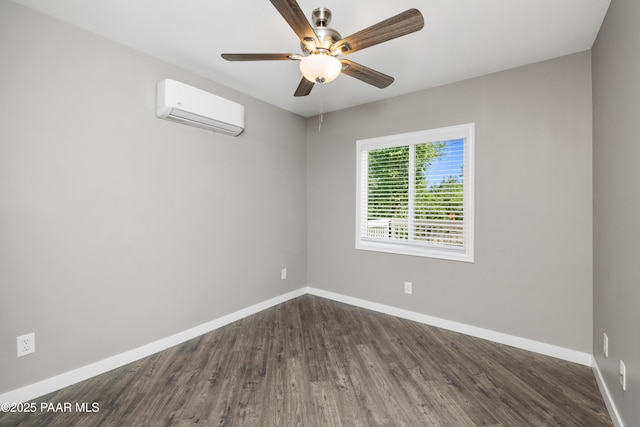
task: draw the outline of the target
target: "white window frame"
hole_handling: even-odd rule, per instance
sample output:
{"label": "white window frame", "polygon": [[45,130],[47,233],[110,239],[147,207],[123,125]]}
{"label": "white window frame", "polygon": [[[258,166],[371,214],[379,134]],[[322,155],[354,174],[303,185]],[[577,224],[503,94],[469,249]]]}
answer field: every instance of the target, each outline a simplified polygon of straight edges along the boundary
{"label": "white window frame", "polygon": [[[356,249],[458,261],[469,262],[474,262],[474,179],[475,123],[465,124],[421,131],[360,140],[356,141],[357,152],[356,205]],[[367,219],[368,187],[368,150],[405,146],[411,147],[417,144],[432,143],[454,140],[464,138],[464,191],[463,248],[446,247],[414,242],[408,240],[390,239],[383,239],[367,237],[367,227],[371,225]],[[408,221],[412,221],[411,215],[413,207],[410,203]],[[409,170],[413,167],[410,159]]]}

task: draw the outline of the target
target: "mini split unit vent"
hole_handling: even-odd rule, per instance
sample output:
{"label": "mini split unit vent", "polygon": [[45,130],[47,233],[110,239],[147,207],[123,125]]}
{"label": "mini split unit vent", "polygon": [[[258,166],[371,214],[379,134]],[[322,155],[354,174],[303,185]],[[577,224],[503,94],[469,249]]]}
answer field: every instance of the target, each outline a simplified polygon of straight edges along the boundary
{"label": "mini split unit vent", "polygon": [[159,82],[157,88],[157,117],[186,124],[233,136],[239,135],[244,129],[244,106],[174,80],[166,79]]}

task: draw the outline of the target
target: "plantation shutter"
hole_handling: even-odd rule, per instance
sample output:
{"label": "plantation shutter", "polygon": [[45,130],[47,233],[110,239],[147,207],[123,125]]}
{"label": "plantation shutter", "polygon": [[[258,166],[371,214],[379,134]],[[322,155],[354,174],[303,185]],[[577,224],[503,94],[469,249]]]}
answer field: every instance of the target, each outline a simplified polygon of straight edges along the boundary
{"label": "plantation shutter", "polygon": [[[377,149],[368,151],[368,174],[366,178],[367,188],[367,205],[366,209],[368,225],[367,230],[367,236],[372,237],[389,238],[391,230],[390,220],[402,220],[406,223],[409,213],[409,201],[410,180],[409,173],[410,153],[409,146],[396,147]],[[406,238],[406,227],[403,234]],[[397,232],[394,237],[400,237]]]}
{"label": "plantation shutter", "polygon": [[[462,248],[464,244],[464,139],[441,142],[441,159],[435,164],[427,165],[423,170],[416,170],[415,195],[414,239],[429,244],[453,248]],[[417,147],[418,151],[425,145]]]}
{"label": "plantation shutter", "polygon": [[[468,181],[473,151],[470,143],[474,125],[462,125],[457,127],[435,130],[435,137],[428,131],[392,137],[375,138],[358,142],[358,205],[356,247],[362,249],[469,261],[473,260],[472,247],[472,228],[473,206],[469,207],[469,199],[473,194]],[[436,140],[436,136],[444,136],[449,138]]]}

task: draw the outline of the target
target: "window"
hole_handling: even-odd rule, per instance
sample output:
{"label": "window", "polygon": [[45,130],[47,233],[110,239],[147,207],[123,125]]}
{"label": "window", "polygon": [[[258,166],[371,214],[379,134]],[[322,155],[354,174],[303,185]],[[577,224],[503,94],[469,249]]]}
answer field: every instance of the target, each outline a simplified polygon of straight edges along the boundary
{"label": "window", "polygon": [[357,205],[356,248],[360,249],[462,261],[473,262],[473,196],[474,124],[462,125],[357,141]]}

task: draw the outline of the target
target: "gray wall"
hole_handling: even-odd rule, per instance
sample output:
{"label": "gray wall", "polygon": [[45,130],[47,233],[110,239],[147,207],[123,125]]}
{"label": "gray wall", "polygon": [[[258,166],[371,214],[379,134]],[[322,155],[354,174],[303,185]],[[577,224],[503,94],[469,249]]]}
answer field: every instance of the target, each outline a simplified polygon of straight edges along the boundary
{"label": "gray wall", "polygon": [[[0,95],[0,345],[0,393],[5,392],[160,339],[305,285],[306,276],[305,120],[168,64],[8,2],[0,0]],[[162,78],[174,78],[246,105],[246,132],[235,138],[155,118],[155,83]],[[35,331],[37,353],[17,359],[16,336]],[[280,281],[280,268],[288,267],[288,280]]]}
{"label": "gray wall", "polygon": [[[594,343],[593,352],[606,384],[626,425],[636,425],[640,419],[640,322],[640,264],[638,260],[638,244],[640,240],[640,227],[638,223],[640,170],[638,163],[640,156],[640,146],[637,135],[640,112],[640,28],[637,22],[640,15],[640,3],[636,0],[613,0],[592,51],[593,70],[594,164]],[[628,390],[623,392],[618,382],[619,363],[621,359],[626,363],[628,375]],[[603,332],[609,336],[609,358],[604,357],[602,348]]]}
{"label": "gray wall", "polygon": [[[592,145],[590,52],[583,52],[569,56],[325,115],[319,132],[317,118],[309,119],[307,132],[308,204],[308,285],[325,290],[589,353],[592,349]],[[475,264],[355,250],[355,170],[356,140],[366,138],[440,127],[470,122],[476,122]],[[403,281],[413,281],[413,295],[403,294]]]}

